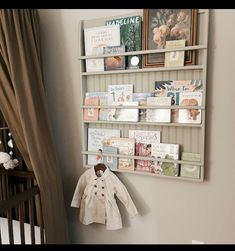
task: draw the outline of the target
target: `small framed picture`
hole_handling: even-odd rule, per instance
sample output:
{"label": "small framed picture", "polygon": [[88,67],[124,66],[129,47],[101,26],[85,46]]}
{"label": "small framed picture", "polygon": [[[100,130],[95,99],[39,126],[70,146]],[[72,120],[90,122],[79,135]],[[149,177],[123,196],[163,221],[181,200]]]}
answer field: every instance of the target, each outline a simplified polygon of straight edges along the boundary
{"label": "small framed picture", "polygon": [[[143,16],[143,50],[164,49],[167,41],[176,40],[186,40],[186,46],[196,45],[197,12],[197,9],[144,9]],[[149,54],[143,55],[143,67],[159,67],[164,66],[164,53],[158,53],[156,54]],[[185,65],[195,64],[195,51],[186,51],[185,56]]]}

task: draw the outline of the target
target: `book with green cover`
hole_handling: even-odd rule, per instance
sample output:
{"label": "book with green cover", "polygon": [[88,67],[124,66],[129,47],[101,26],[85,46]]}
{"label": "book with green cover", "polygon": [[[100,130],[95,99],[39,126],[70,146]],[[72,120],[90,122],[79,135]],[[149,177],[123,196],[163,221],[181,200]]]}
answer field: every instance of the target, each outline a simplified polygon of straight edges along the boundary
{"label": "book with green cover", "polygon": [[[195,165],[183,164],[182,163],[180,170],[180,176],[182,177],[186,177],[199,179],[200,177],[200,166]],[[193,161],[198,162],[202,159],[200,159],[200,154],[196,153],[192,153],[182,152],[181,159],[182,160],[189,161]]]}
{"label": "book with green cover", "polygon": [[[142,46],[141,47],[142,43],[141,22],[142,20],[141,16],[129,16],[131,17],[118,18],[120,19],[107,20],[105,24],[108,25],[120,25],[120,33],[121,45],[125,45],[126,49],[126,52],[133,51],[137,51],[141,50]],[[134,55],[132,56],[127,56],[127,68],[132,68],[131,59]],[[141,60],[141,56],[139,55],[138,54],[139,62],[139,66],[141,65],[140,60]]]}

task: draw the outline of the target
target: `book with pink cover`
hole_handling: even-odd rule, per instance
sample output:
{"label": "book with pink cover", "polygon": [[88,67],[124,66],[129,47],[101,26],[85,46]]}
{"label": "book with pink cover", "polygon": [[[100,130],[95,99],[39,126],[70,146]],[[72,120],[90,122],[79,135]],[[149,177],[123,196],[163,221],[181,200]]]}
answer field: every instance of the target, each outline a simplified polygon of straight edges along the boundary
{"label": "book with pink cover", "polygon": [[[99,116],[99,109],[97,108],[84,108],[83,115],[83,119],[85,120],[94,121],[98,120]],[[99,105],[99,97],[91,97],[89,98],[85,98],[85,105],[90,106],[95,106]]]}
{"label": "book with pink cover", "polygon": [[[160,131],[154,131],[136,130],[129,130],[129,138],[135,138],[135,144],[136,156],[140,156],[151,157],[152,155],[152,143],[160,143]],[[146,160],[135,160],[135,170],[139,171],[143,171],[152,172],[152,161]]]}
{"label": "book with pink cover", "polygon": [[[134,156],[135,154],[135,140],[133,137],[132,139],[128,138],[121,138],[113,137],[109,139],[108,144],[108,145],[119,148],[118,149],[118,154],[123,155],[130,155]],[[119,158],[118,163],[118,169],[123,170],[129,170],[134,171],[134,159],[123,158]]]}

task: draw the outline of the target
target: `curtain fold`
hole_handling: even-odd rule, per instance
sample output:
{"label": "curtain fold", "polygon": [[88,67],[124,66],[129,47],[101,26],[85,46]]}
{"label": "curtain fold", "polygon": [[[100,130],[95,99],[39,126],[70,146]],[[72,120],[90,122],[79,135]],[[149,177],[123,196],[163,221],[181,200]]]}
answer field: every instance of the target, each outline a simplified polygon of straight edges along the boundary
{"label": "curtain fold", "polygon": [[29,169],[34,171],[40,190],[42,201],[43,214],[46,232],[46,239],[47,243],[68,243],[68,236],[62,182],[57,158],[50,128],[48,115],[46,107],[46,100],[43,79],[42,66],[40,48],[39,23],[39,16],[37,10],[5,10],[0,10],[0,106],[4,117],[19,149]]}

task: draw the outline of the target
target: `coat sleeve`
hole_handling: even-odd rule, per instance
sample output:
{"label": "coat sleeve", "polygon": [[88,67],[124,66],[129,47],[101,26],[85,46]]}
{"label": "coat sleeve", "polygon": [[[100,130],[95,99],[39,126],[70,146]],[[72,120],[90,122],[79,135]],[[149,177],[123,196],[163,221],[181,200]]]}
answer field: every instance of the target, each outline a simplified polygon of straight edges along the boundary
{"label": "coat sleeve", "polygon": [[123,183],[116,177],[115,176],[115,180],[114,191],[119,200],[121,201],[127,210],[130,216],[132,216],[132,217],[138,214],[138,212],[127,190]]}
{"label": "coat sleeve", "polygon": [[80,206],[82,196],[84,192],[85,188],[87,184],[86,177],[85,175],[82,175],[79,179],[73,196],[71,204],[71,207],[74,207],[79,208]]}

